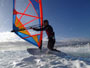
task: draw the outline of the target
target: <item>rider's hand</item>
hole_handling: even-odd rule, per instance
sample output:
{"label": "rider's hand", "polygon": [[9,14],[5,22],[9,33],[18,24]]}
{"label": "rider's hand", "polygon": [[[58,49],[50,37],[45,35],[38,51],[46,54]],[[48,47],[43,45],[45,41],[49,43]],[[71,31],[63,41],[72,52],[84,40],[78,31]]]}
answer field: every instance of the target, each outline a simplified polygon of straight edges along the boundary
{"label": "rider's hand", "polygon": [[33,29],[31,26],[30,29]]}

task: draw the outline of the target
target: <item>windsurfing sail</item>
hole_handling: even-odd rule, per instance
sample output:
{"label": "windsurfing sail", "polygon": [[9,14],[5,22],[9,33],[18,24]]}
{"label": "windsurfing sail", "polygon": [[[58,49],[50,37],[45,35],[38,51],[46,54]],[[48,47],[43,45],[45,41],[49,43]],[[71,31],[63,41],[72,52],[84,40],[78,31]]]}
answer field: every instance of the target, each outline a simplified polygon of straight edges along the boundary
{"label": "windsurfing sail", "polygon": [[24,29],[26,30],[21,31],[17,31],[15,32],[18,36],[27,41],[30,43],[31,43],[36,46],[40,48],[41,48],[42,43],[42,39],[43,31],[40,31],[38,32],[31,29],[27,29],[27,27],[33,26],[38,24],[40,27],[41,29],[42,27],[43,19],[42,4],[41,0],[13,0],[13,30]]}

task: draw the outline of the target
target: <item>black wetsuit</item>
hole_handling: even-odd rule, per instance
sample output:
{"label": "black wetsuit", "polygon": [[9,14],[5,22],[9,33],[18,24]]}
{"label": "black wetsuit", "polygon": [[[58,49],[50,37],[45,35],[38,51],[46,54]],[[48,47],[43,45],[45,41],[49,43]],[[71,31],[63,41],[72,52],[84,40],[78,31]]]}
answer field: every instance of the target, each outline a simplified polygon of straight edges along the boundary
{"label": "black wetsuit", "polygon": [[48,38],[48,47],[50,50],[54,50],[55,38],[55,34],[52,27],[49,25],[48,25],[44,27],[39,29],[37,28],[32,28],[37,31],[41,31],[45,30],[47,34]]}

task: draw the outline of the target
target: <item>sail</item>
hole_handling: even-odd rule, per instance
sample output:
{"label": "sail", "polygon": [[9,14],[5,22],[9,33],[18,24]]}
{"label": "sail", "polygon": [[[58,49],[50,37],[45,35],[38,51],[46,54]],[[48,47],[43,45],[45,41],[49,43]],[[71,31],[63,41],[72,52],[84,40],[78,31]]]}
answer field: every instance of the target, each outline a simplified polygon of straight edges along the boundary
{"label": "sail", "polygon": [[43,18],[42,8],[42,4],[41,0],[13,0],[13,30],[21,29],[25,29],[26,30],[18,31],[15,32],[18,36],[27,41],[30,43],[31,43],[36,46],[40,48],[41,48],[42,38],[43,31],[35,31],[31,29],[26,28],[32,26],[39,24],[37,25],[41,26],[39,27],[42,28]]}

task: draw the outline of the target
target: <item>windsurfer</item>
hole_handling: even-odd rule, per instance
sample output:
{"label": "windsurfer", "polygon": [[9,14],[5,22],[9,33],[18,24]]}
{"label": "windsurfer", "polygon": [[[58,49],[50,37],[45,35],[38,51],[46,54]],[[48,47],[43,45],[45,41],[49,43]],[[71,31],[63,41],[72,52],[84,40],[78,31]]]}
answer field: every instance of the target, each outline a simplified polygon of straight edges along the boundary
{"label": "windsurfer", "polygon": [[44,20],[43,25],[43,27],[41,28],[32,28],[33,30],[38,31],[46,31],[46,33],[48,37],[48,45],[47,46],[49,50],[56,51],[56,49],[54,49],[55,41],[55,34],[51,25],[50,26],[48,20]]}

